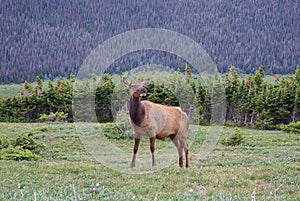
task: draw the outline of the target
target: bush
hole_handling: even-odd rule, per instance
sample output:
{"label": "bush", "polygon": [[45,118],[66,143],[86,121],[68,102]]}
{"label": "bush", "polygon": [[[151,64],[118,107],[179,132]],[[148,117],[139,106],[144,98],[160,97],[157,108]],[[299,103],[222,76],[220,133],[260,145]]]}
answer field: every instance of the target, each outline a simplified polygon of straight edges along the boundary
{"label": "bush", "polygon": [[31,133],[27,133],[29,134],[24,134],[18,135],[16,136],[14,146],[19,146],[26,150],[30,150],[32,152],[36,154],[39,154],[43,148],[45,146],[43,145],[32,138],[33,134]]}
{"label": "bush", "polygon": [[0,159],[11,160],[36,160],[40,158],[39,154],[42,150],[44,147],[44,145],[38,142],[32,138],[33,133],[30,133],[26,134],[22,134],[18,135],[14,138],[10,138],[6,136],[0,137]]}
{"label": "bush", "polygon": [[54,112],[56,113],[50,112],[50,114],[49,115],[45,114],[41,114],[38,120],[42,122],[65,122],[68,116],[68,114],[66,114],[63,112]]}
{"label": "bush", "polygon": [[49,128],[46,126],[40,126],[42,127],[37,127],[32,130],[37,131],[45,132],[48,131]]}
{"label": "bush", "polygon": [[237,146],[244,142],[244,136],[241,132],[238,127],[235,127],[234,131],[235,132],[229,135],[229,136],[224,138],[221,140],[221,144],[227,146]]}
{"label": "bush", "polygon": [[128,124],[124,123],[118,123],[120,124],[112,123],[106,123],[101,126],[102,133],[109,139],[114,139],[118,140],[123,139],[132,139],[133,137],[130,127],[128,129]]}
{"label": "bush", "polygon": [[11,145],[13,143],[13,139],[12,139],[7,136],[2,136],[4,137],[0,137],[0,150],[3,149],[10,147],[8,146]]}
{"label": "bush", "polygon": [[292,122],[286,125],[282,124],[280,127],[282,131],[284,131],[288,133],[298,133],[299,135],[300,131],[300,121],[296,122]]}
{"label": "bush", "polygon": [[28,160],[30,161],[37,160],[41,157],[40,156],[31,152],[31,151],[20,146],[16,146],[16,147],[9,146],[8,148],[2,149],[0,151],[0,159],[3,160],[18,160],[16,161],[23,160]]}

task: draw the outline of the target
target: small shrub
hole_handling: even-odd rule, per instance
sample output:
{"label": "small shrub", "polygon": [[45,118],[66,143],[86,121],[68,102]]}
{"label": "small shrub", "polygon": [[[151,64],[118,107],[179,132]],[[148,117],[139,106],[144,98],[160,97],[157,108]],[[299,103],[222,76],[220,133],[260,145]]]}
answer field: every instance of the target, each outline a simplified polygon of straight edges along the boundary
{"label": "small shrub", "polygon": [[16,161],[24,160],[28,160],[30,161],[37,160],[41,157],[40,156],[33,153],[31,151],[20,146],[16,146],[16,147],[9,146],[8,148],[2,149],[0,151],[0,159],[3,160],[18,160]]}
{"label": "small shrub", "polygon": [[45,114],[41,114],[38,120],[42,122],[62,122],[66,121],[66,120],[68,116],[68,114],[66,114],[63,112],[55,112],[57,113],[50,112],[50,114],[49,115]]}
{"label": "small shrub", "polygon": [[7,136],[4,136],[0,137],[0,150],[6,148],[8,148],[10,144],[11,145],[13,142],[13,140]]}
{"label": "small shrub", "polygon": [[26,150],[30,150],[32,152],[36,154],[39,154],[44,146],[45,145],[43,145],[32,138],[33,133],[30,133],[26,134],[21,134],[16,136],[14,145],[17,146],[19,146]]}
{"label": "small shrub", "polygon": [[122,123],[118,124],[114,123],[106,123],[101,126],[102,131],[104,135],[105,136],[109,139],[114,139],[118,140],[123,139],[128,139],[132,138],[132,134],[128,131],[128,124],[124,124]]}
{"label": "small shrub", "polygon": [[277,129],[276,125],[273,122],[273,118],[268,118],[264,119],[262,114],[261,118],[263,118],[263,120],[260,121],[256,123],[256,124],[255,128],[261,130],[273,130]]}
{"label": "small shrub", "polygon": [[66,114],[63,112],[56,112],[55,114],[57,121],[61,121],[65,122],[68,116],[68,114]]}
{"label": "small shrub", "polygon": [[299,135],[300,131],[300,121],[296,122],[292,122],[286,125],[283,125],[283,124],[280,126],[281,130],[286,132],[289,133],[298,133]]}
{"label": "small shrub", "polygon": [[48,115],[46,114],[41,114],[38,120],[42,122],[48,121]]}
{"label": "small shrub", "polygon": [[229,136],[224,138],[221,140],[221,144],[227,146],[237,146],[244,142],[244,136],[241,132],[238,127],[235,127],[234,131],[235,132],[229,135]]}
{"label": "small shrub", "polygon": [[11,160],[36,160],[40,158],[39,154],[42,150],[44,147],[44,145],[38,142],[32,138],[33,133],[29,133],[27,134],[22,134],[18,135],[13,138],[10,138],[6,136],[4,136],[0,138],[0,159]]}
{"label": "small shrub", "polygon": [[115,123],[123,133],[124,137],[128,139],[132,139],[133,137],[133,133],[130,125],[130,121],[129,112],[124,110],[121,110],[117,112],[115,116]]}
{"label": "small shrub", "polygon": [[48,131],[48,127],[46,126],[40,126],[42,127],[37,127],[32,130],[37,131],[45,132]]}

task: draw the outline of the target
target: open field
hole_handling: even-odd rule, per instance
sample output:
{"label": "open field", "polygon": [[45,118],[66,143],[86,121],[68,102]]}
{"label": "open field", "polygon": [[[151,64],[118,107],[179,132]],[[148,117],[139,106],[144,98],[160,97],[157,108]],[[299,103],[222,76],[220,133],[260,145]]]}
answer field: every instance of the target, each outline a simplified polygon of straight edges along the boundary
{"label": "open field", "polygon": [[[103,165],[96,160],[85,148],[80,137],[77,133],[74,124],[64,123],[0,123],[1,135],[14,136],[21,133],[34,132],[34,138],[45,144],[45,148],[42,152],[42,158],[37,161],[0,161],[0,200],[117,200],[255,200],[282,200],[299,200],[300,194],[300,136],[295,134],[287,134],[280,131],[265,131],[240,128],[245,137],[245,144],[235,147],[226,147],[218,143],[208,158],[204,159],[197,157],[202,143],[209,127],[194,128],[194,138],[190,149],[191,169],[178,168],[176,155],[171,165],[161,170],[147,174],[135,174],[123,173]],[[117,146],[122,150],[131,154],[133,143],[132,139],[110,140],[111,143]],[[150,154],[148,140],[143,138],[138,154]],[[163,147],[170,143],[169,140],[157,141],[157,153]],[[234,128],[224,127],[222,135],[233,133]],[[98,128],[98,124],[89,124],[88,126]],[[129,168],[129,161],[125,166]]]}

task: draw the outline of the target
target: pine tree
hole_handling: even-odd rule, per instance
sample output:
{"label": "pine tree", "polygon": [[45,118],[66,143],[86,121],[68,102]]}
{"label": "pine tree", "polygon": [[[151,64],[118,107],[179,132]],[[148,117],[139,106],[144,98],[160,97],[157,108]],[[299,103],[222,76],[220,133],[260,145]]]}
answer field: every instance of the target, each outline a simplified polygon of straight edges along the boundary
{"label": "pine tree", "polygon": [[241,93],[240,92],[240,86],[241,84],[238,78],[238,75],[235,67],[233,66],[231,66],[229,72],[229,74],[226,74],[225,85],[226,98],[227,106],[226,121],[231,120],[232,120],[237,123],[238,122],[240,118],[238,117],[239,115],[239,110],[238,112],[239,106],[239,102]]}
{"label": "pine tree", "polygon": [[112,80],[109,74],[103,74],[101,77],[99,84],[96,89],[95,96],[96,94],[95,101],[95,108],[98,122],[109,122],[113,120],[113,117],[111,109],[112,94],[114,89],[115,85]]}
{"label": "pine tree", "polygon": [[37,85],[36,88],[37,95],[40,96],[42,92],[42,86],[43,88],[42,83],[42,81],[39,77],[38,75],[35,79],[36,85]]}
{"label": "pine tree", "polygon": [[181,72],[177,71],[169,76],[168,77],[164,82],[164,87],[168,89],[176,98],[176,102],[174,97],[172,102],[175,104],[181,105],[180,106],[184,112],[186,112],[192,120],[197,112],[196,113],[197,108],[193,107],[195,106],[194,100],[195,102],[195,95],[194,90],[188,80],[184,78],[183,74]]}
{"label": "pine tree", "polygon": [[75,76],[72,72],[70,75],[70,82],[73,83],[75,82]]}
{"label": "pine tree", "polygon": [[55,113],[56,111],[57,104],[56,103],[56,91],[54,86],[50,80],[48,82],[48,90],[45,94],[45,106],[47,107],[48,115],[51,112]]}
{"label": "pine tree", "polygon": [[154,84],[152,81],[150,84],[146,86],[147,90],[147,94],[146,99],[153,102],[165,105],[174,106],[179,106],[179,103],[176,97],[169,89],[165,87],[161,84]]}
{"label": "pine tree", "polygon": [[257,91],[260,91],[263,83],[264,81],[264,71],[262,66],[263,65],[259,66],[258,70],[256,70],[254,78],[254,81],[256,88]]}
{"label": "pine tree", "polygon": [[185,67],[185,78],[190,78],[192,75],[191,70],[188,64],[186,62]]}
{"label": "pine tree", "polygon": [[221,82],[221,78],[219,73],[215,69],[214,77],[211,90],[211,94],[210,98],[211,104],[211,116],[210,123],[212,124],[221,125],[225,123],[224,120],[226,121],[226,102],[225,87]]}
{"label": "pine tree", "polygon": [[238,109],[237,111],[238,121],[238,125],[246,125],[248,121],[248,118],[250,111],[248,97],[249,92],[249,88],[246,81],[244,79],[239,85],[238,90],[236,94],[237,104]]}
{"label": "pine tree", "polygon": [[293,106],[294,104],[293,115],[293,120],[295,121],[299,121],[300,117],[300,67],[298,66],[297,66],[294,77],[295,96],[294,102]]}
{"label": "pine tree", "polygon": [[24,83],[24,87],[28,94],[33,94],[35,90],[34,89],[26,80]]}
{"label": "pine tree", "polygon": [[195,98],[196,99],[195,101],[197,105],[198,109],[198,113],[199,117],[198,118],[200,122],[200,123],[207,124],[207,121],[206,123],[204,122],[205,120],[204,116],[205,112],[205,108],[207,108],[206,103],[206,88],[202,82],[200,77],[199,79],[198,77],[198,83]]}

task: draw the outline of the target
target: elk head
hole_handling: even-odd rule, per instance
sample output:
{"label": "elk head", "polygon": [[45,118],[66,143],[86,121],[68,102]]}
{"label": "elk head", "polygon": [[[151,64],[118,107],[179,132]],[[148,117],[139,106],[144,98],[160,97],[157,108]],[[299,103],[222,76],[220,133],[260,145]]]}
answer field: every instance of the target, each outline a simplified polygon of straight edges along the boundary
{"label": "elk head", "polygon": [[146,96],[147,92],[147,90],[144,86],[148,85],[150,83],[150,79],[149,78],[144,80],[143,82],[132,82],[128,80],[126,79],[128,78],[123,77],[123,81],[125,85],[127,85],[130,89],[130,96],[136,98],[143,97],[141,96]]}

